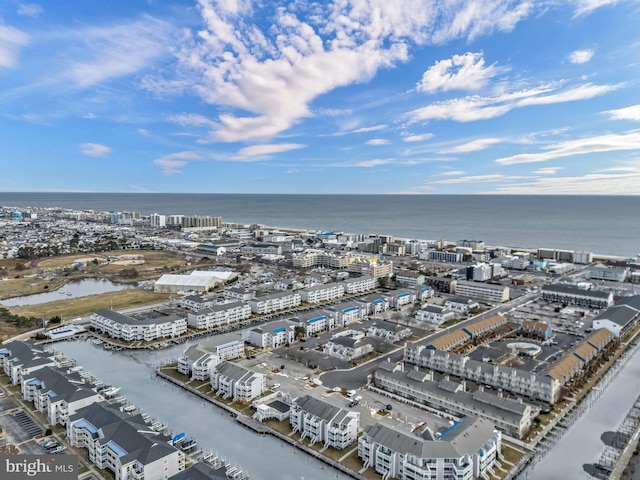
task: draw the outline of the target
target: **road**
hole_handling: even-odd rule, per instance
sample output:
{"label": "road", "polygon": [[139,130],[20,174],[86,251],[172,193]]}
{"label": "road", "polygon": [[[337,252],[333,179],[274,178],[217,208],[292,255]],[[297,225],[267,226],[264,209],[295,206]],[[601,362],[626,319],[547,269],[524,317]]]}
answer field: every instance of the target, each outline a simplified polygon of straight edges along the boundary
{"label": "road", "polygon": [[[401,347],[396,350],[388,354],[379,357],[357,367],[347,370],[335,370],[321,374],[320,378],[324,386],[331,388],[356,389],[367,384],[367,376],[373,373],[383,361],[387,361],[396,362],[401,361],[404,355],[404,347]],[[499,305],[480,314],[443,329],[435,333],[412,343],[419,344],[430,342],[450,332],[464,327],[470,324],[499,314],[503,314],[524,304],[532,301],[538,296],[538,292],[532,292],[503,304]]]}

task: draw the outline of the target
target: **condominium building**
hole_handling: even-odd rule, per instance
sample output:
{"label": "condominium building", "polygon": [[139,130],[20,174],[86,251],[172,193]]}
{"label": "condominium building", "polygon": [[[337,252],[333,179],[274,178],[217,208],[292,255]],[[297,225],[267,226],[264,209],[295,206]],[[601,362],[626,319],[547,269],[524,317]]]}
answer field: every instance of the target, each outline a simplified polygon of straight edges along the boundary
{"label": "condominium building", "polygon": [[384,478],[394,478],[400,480],[431,480],[489,478],[494,472],[493,467],[497,462],[501,447],[501,433],[495,430],[490,422],[482,418],[468,417],[455,423],[443,432],[436,434],[427,427],[422,429],[418,434],[406,432],[377,423],[365,427],[364,432],[358,441],[358,457],[362,459],[365,468],[372,468]]}
{"label": "condominium building", "polygon": [[367,292],[374,289],[378,286],[378,279],[371,276],[363,276],[361,277],[351,278],[347,279],[342,282],[344,289],[345,294],[354,294]]}
{"label": "condominium building", "polygon": [[281,310],[295,307],[300,305],[301,301],[300,293],[282,292],[275,293],[255,298],[248,301],[252,313],[261,314],[267,314]]}
{"label": "condominium building", "polygon": [[613,304],[613,294],[609,292],[605,292],[596,290],[586,290],[573,285],[563,284],[552,284],[550,285],[544,285],[541,290],[542,298],[547,301],[560,303],[568,305],[576,305],[586,307],[601,309],[609,307]]}
{"label": "condominium building", "polygon": [[330,283],[319,285],[317,285],[300,290],[300,297],[302,301],[309,303],[318,303],[331,301],[344,296],[345,290],[344,282],[338,283]]}
{"label": "condominium building", "polygon": [[282,248],[280,245],[265,243],[252,243],[241,247],[241,253],[244,255],[282,255]]}
{"label": "condominium building", "polygon": [[623,297],[617,304],[608,308],[594,319],[591,327],[595,330],[602,328],[607,329],[619,338],[635,327],[640,319],[640,295]]}
{"label": "condominium building", "polygon": [[295,339],[295,323],[289,320],[285,320],[257,327],[247,330],[243,334],[243,338],[246,342],[259,348],[276,348],[283,345],[293,343]]}
{"label": "condominium building", "polygon": [[626,281],[630,274],[630,267],[620,267],[608,266],[598,263],[585,270],[589,279],[596,280],[612,281],[621,283]]}
{"label": "condominium building", "polygon": [[375,315],[387,311],[390,307],[388,298],[385,298],[385,296],[377,294],[371,294],[358,298],[356,301],[364,306],[363,307],[369,315]]}
{"label": "condominium building", "polygon": [[509,287],[501,285],[497,285],[481,283],[463,280],[459,280],[456,285],[455,292],[457,295],[470,297],[482,301],[489,303],[502,303],[509,300]]}
{"label": "condominium building", "polygon": [[296,319],[299,320],[300,325],[304,326],[307,336],[311,336],[317,333],[335,328],[335,316],[324,314],[317,310],[309,313],[302,314],[297,316]]}
{"label": "condominium building", "polygon": [[429,276],[425,276],[425,285],[430,287],[439,292],[446,293],[454,293],[456,288],[457,280],[452,278],[435,276],[436,277]]}
{"label": "condominium building", "polygon": [[501,265],[494,263],[477,263],[466,268],[466,279],[478,282],[484,282],[491,279],[495,277],[499,277],[503,275],[503,270]]}
{"label": "condominium building", "polygon": [[362,303],[353,301],[355,302],[344,302],[326,309],[335,319],[335,324],[345,326],[351,323],[361,320],[367,316],[367,309]]}
{"label": "condominium building", "polygon": [[187,332],[187,319],[173,315],[151,318],[145,318],[137,319],[112,310],[105,309],[92,314],[91,319],[91,327],[114,338],[120,338],[128,342],[135,341],[152,341],[161,338],[175,338]]}
{"label": "condominium building", "polygon": [[338,269],[346,269],[350,261],[346,255],[332,253],[324,250],[306,250],[305,252],[299,253],[294,253],[292,256],[293,267],[300,268],[323,267]]}
{"label": "condominium building", "polygon": [[211,369],[224,360],[229,360],[237,358],[242,358],[245,356],[244,347],[244,342],[240,340],[234,340],[230,341],[217,338],[213,338],[190,347],[178,358],[177,370],[184,375],[191,375],[191,379],[198,380],[207,380],[210,376]]}
{"label": "condominium building", "polygon": [[188,295],[181,298],[178,303],[181,307],[185,308],[193,312],[198,312],[204,309],[211,307],[217,303],[215,298],[211,297],[206,297],[199,295]]}
{"label": "condominium building", "polygon": [[226,289],[222,292],[224,299],[229,300],[241,301],[245,302],[251,299],[255,298],[255,291],[236,287]]}
{"label": "condominium building", "polygon": [[436,325],[441,325],[446,322],[455,319],[456,315],[453,311],[446,310],[442,307],[435,305],[428,305],[417,311],[415,318],[420,321],[422,321]]}
{"label": "condominium building", "polygon": [[473,308],[478,308],[479,306],[478,302],[468,297],[456,296],[449,298],[445,301],[444,308],[457,313],[466,314]]}
{"label": "condominium building", "polygon": [[36,346],[32,341],[12,341],[0,346],[0,362],[4,372],[9,378],[12,385],[21,385],[24,378],[36,371],[45,367],[54,367],[58,365],[55,355],[45,351],[42,346]]}
{"label": "condominium building", "polygon": [[187,320],[188,324],[199,329],[210,329],[219,326],[238,322],[250,318],[252,314],[251,308],[248,304],[239,302],[232,302],[234,303],[217,304],[194,313],[189,312]]}
{"label": "condominium building", "polygon": [[249,402],[253,399],[261,395],[266,390],[266,376],[261,373],[257,373],[239,365],[228,362],[223,362],[212,368],[210,376],[211,390],[224,399],[231,399],[235,402]]}
{"label": "condominium building", "polygon": [[399,309],[407,305],[410,305],[416,302],[416,292],[409,290],[396,290],[384,294],[384,296],[388,301],[391,308]]}
{"label": "condominium building", "polygon": [[424,260],[435,261],[450,263],[458,263],[463,261],[464,257],[463,253],[459,252],[445,251],[435,251],[424,251],[420,253],[419,258]]}
{"label": "condominium building", "polygon": [[323,400],[306,395],[294,399],[290,414],[290,423],[293,431],[301,434],[301,441],[308,438],[311,445],[320,442],[326,447],[342,450],[357,441],[359,422],[359,412],[350,411],[334,406]]}
{"label": "condominium building", "polygon": [[408,271],[405,270],[401,271],[396,271],[395,278],[396,282],[408,287],[416,287],[419,285],[423,285],[425,280],[425,276],[418,272]]}
{"label": "condominium building", "polygon": [[382,260],[377,257],[371,258],[351,258],[348,264],[347,269],[350,273],[359,274],[363,276],[369,276],[374,278],[391,277],[394,271],[393,262],[389,260]]}
{"label": "condominium building", "polygon": [[360,332],[354,333],[353,335],[341,333],[342,334],[333,336],[330,340],[325,343],[323,347],[323,353],[347,362],[355,360],[374,351],[372,343],[363,337],[365,336]]}
{"label": "condominium building", "polygon": [[488,393],[483,388],[473,391],[467,391],[465,381],[458,382],[451,380],[446,377],[436,379],[433,371],[422,371],[417,368],[406,368],[402,362],[396,364],[389,362],[382,362],[374,375],[374,383],[375,387],[403,398],[439,410],[444,410],[459,416],[475,416],[487,419],[494,425],[508,435],[521,438],[527,434],[535,417],[538,413],[538,409],[520,401]]}
{"label": "condominium building", "polygon": [[84,383],[84,379],[77,373],[67,373],[56,368],[44,367],[24,378],[21,387],[21,395],[24,400],[33,402],[35,409],[45,415],[49,423],[63,425],[67,424],[69,416],[75,414],[79,409],[100,401],[104,401],[104,397],[95,391],[95,386]]}
{"label": "condominium building", "polygon": [[75,414],[70,416],[67,426],[67,440],[74,447],[86,449],[88,458],[98,469],[109,469],[117,480],[167,479],[185,469],[185,455],[170,443],[170,438],[153,431],[140,415],[130,416],[117,410],[106,402],[99,402],[79,409]]}
{"label": "condominium building", "polygon": [[506,390],[550,403],[554,403],[558,400],[563,383],[547,375],[534,373],[501,365],[496,365],[474,360],[466,356],[418,345],[409,344],[405,348],[404,361],[425,368],[432,369],[439,372],[454,375],[460,378],[475,381],[481,384]]}
{"label": "condominium building", "polygon": [[413,331],[409,328],[398,324],[387,322],[383,320],[372,320],[368,325],[367,332],[367,336],[379,338],[391,343],[396,343],[410,337]]}

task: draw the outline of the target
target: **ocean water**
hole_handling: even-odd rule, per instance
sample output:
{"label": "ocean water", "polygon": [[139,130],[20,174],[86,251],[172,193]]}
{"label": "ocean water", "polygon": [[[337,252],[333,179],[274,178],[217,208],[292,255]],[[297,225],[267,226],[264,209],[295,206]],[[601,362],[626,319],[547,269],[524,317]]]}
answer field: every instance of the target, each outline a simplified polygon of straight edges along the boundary
{"label": "ocean water", "polygon": [[543,247],[594,252],[599,254],[634,257],[640,252],[640,196],[523,196],[479,195],[275,195],[253,194],[141,194],[99,193],[0,193],[0,206],[57,207],[106,211],[135,211],[145,214],[153,213],[221,216],[224,222],[255,223],[271,226],[363,233],[388,234],[403,238],[459,240],[464,239],[484,240],[487,245],[532,248]]}

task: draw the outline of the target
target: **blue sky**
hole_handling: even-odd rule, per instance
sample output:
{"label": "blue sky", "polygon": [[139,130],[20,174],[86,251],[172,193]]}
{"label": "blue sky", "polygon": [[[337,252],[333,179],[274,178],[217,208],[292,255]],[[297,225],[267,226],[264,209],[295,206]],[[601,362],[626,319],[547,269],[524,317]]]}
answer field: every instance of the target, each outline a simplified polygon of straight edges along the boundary
{"label": "blue sky", "polygon": [[0,191],[191,192],[217,193],[606,194],[640,194],[640,1],[634,0],[337,0],[330,2],[260,0],[139,0],[60,0],[38,3],[7,0],[0,4]]}

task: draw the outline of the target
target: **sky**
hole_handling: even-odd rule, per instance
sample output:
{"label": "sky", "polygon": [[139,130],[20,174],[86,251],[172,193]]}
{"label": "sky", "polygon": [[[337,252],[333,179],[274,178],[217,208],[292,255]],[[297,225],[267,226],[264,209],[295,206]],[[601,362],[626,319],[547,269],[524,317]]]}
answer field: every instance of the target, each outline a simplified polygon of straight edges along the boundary
{"label": "sky", "polygon": [[246,0],[59,0],[39,3],[5,0],[0,3],[0,191],[235,193],[453,194],[640,194],[640,0],[359,0],[312,1]]}

